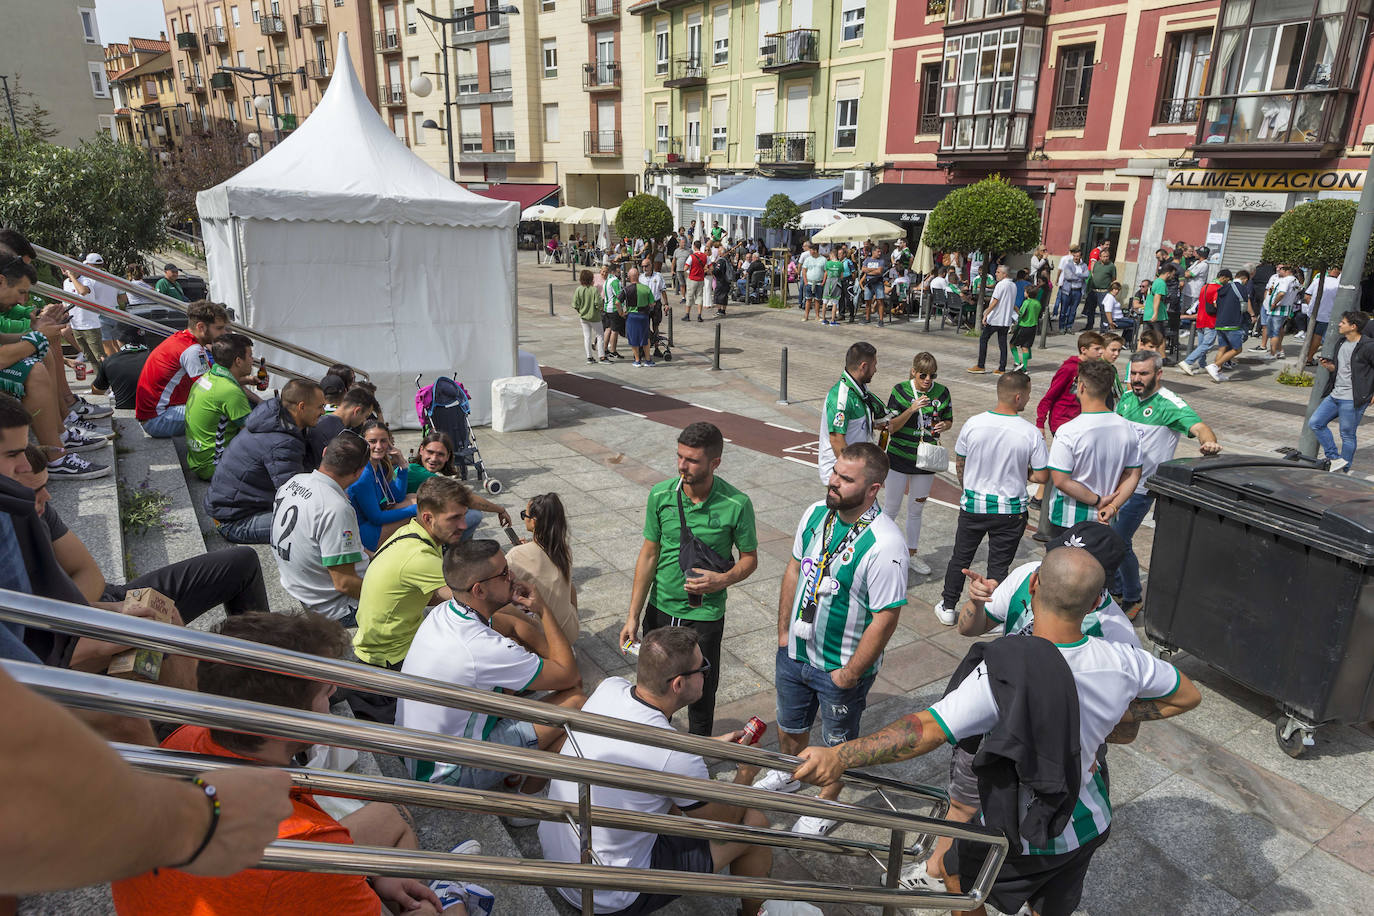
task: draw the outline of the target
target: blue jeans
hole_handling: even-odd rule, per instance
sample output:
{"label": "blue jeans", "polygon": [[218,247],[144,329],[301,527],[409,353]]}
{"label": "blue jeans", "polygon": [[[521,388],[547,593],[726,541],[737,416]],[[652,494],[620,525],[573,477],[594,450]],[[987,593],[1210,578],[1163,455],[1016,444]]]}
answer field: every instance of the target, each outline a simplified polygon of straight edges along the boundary
{"label": "blue jeans", "polygon": [[1083,295],[1083,287],[1070,288],[1062,285],[1059,290],[1055,305],[1055,312],[1058,317],[1058,326],[1060,331],[1067,331],[1071,329],[1077,317],[1077,310]]}
{"label": "blue jeans", "polygon": [[474,509],[468,509],[465,515],[466,526],[460,540],[465,541],[471,540],[474,536],[477,528],[481,523],[483,518],[483,514],[480,510]]}
{"label": "blue jeans", "polygon": [[1124,607],[1141,600],[1142,592],[1139,562],[1133,548],[1133,538],[1147,514],[1154,500],[1153,494],[1136,492],[1122,506],[1111,523],[1111,527],[1126,543],[1126,553],[1113,578],[1113,591],[1120,596]]}
{"label": "blue jeans", "polygon": [[270,510],[230,522],[216,522],[218,532],[228,541],[238,544],[269,544],[273,515]]}
{"label": "blue jeans", "polygon": [[843,689],[835,685],[829,672],[789,657],[787,648],[779,646],[775,663],[775,678],[777,693],[777,725],[780,730],[794,735],[809,733],[818,709],[821,715],[821,737],[828,747],[858,738],[861,716],[866,704],[867,695],[875,679],[875,674],[862,678],[853,688]]}
{"label": "blue jeans", "polygon": [[1214,328],[1202,329],[1199,343],[1183,361],[1192,365],[1197,366],[1212,348],[1216,346],[1217,338],[1217,333]]}
{"label": "blue jeans", "polygon": [[[1356,432],[1367,407],[1367,403],[1356,406],[1352,400],[1335,398],[1329,395],[1322,400],[1308,422],[1308,426],[1314,433],[1328,459],[1342,458],[1348,463],[1352,462],[1357,447]],[[1339,454],[1328,426],[1332,420],[1339,418],[1339,427],[1342,443]]]}
{"label": "blue jeans", "polygon": [[144,431],[150,436],[156,438],[172,438],[183,435],[185,430],[185,405],[177,405],[166,409],[160,414],[142,423]]}
{"label": "blue jeans", "polygon": [[[1124,317],[1117,319],[1113,319],[1116,325],[1116,332],[1120,334],[1128,347],[1134,348],[1135,333],[1136,323],[1134,319]],[[1102,326],[1104,331],[1112,330],[1106,326],[1105,315]]]}

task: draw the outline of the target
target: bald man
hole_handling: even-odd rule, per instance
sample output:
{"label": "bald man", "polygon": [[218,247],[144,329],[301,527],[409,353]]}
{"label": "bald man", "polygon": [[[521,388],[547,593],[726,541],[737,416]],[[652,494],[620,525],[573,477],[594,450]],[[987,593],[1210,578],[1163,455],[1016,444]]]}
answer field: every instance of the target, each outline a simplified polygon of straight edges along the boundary
{"label": "bald man", "polygon": [[[1083,635],[1083,618],[1096,607],[1106,578],[1102,566],[1088,551],[1072,546],[1051,551],[1029,581],[1034,618],[1031,635],[1050,642],[1068,666],[1078,697],[1078,799],[1068,825],[1048,842],[1033,847],[1023,838],[1011,850],[987,899],[1002,912],[1015,913],[1028,902],[1038,916],[1072,913],[1078,904],[1091,857],[1107,838],[1111,817],[1106,781],[1097,764],[1097,752],[1106,742],[1127,743],[1134,739],[1139,722],[1172,717],[1195,707],[1201,698],[1194,684],[1176,668],[1136,647]],[[993,682],[1024,673],[1015,663],[1018,656],[1043,653],[1046,646],[1024,636],[1008,636],[970,651],[986,649],[985,659],[930,709],[909,714],[874,734],[832,747],[810,747],[800,752],[803,762],[794,775],[802,781],[825,785],[839,779],[845,770],[908,759],[967,738],[987,735],[1002,726],[1012,711],[1000,710]],[[956,841],[944,858],[945,884],[952,893],[972,885],[985,856],[986,845]],[[1061,732],[1067,728],[1073,710],[1065,707]],[[1024,785],[1019,790],[1027,801],[1033,796]],[[1029,755],[1038,757],[1044,751],[1033,746]],[[980,792],[987,797],[990,789],[980,782]],[[981,906],[967,913],[985,914]]]}

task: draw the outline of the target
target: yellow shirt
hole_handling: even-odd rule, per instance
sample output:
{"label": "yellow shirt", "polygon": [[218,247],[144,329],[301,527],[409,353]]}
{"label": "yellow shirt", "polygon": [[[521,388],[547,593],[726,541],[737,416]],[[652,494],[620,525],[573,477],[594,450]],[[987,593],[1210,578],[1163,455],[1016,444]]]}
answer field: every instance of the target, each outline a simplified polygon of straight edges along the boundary
{"label": "yellow shirt", "polygon": [[358,628],[354,638],[354,650],[361,660],[375,665],[399,664],[406,656],[415,633],[422,621],[434,593],[446,585],[442,573],[442,554],[439,545],[416,520],[412,519],[381,546],[366,569],[357,612]]}

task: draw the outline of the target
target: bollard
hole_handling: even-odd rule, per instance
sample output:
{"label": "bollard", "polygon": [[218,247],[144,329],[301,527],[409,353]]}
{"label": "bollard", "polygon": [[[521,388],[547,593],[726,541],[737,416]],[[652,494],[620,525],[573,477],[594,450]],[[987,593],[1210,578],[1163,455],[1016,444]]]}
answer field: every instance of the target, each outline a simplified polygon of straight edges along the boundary
{"label": "bollard", "polygon": [[932,292],[928,291],[922,298],[922,303],[925,307],[925,313],[924,332],[929,333],[931,329],[931,322],[934,305],[934,297]]}
{"label": "bollard", "polygon": [[1039,348],[1043,351],[1047,346],[1047,342],[1052,319],[1052,309],[1048,307],[1042,309]]}
{"label": "bollard", "polygon": [[552,283],[548,284],[549,294],[549,313],[551,317],[555,315],[554,296],[554,288]]}
{"label": "bollard", "polygon": [[713,360],[712,371],[720,371],[721,326],[718,322],[715,327],[715,342],[713,354]]}
{"label": "bollard", "polygon": [[785,405],[788,403],[788,392],[787,388],[788,378],[788,348],[784,346],[781,350],[779,395],[778,404]]}
{"label": "bollard", "polygon": [[667,337],[667,343],[669,348],[675,346],[674,338],[673,323],[673,311],[671,307],[667,311],[667,322],[668,326]]}

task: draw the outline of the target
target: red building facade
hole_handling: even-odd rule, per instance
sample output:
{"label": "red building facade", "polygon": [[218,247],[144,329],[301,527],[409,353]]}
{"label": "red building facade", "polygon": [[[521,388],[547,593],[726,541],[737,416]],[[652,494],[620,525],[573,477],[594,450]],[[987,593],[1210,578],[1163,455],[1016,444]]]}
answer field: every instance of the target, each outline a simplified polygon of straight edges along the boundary
{"label": "red building facade", "polygon": [[[1210,246],[1217,261],[1230,267],[1257,261],[1264,232],[1282,212],[1310,198],[1359,196],[1374,140],[1368,31],[1372,0],[1228,0],[1188,3],[1135,0],[917,0],[896,5],[884,184],[908,184],[960,186],[996,173],[1029,190],[1042,209],[1042,238],[1053,254],[1063,254],[1070,244],[1112,239],[1122,281],[1152,275],[1155,249],[1167,241]],[[881,195],[882,184],[864,197]]]}

